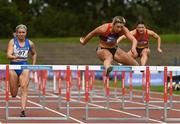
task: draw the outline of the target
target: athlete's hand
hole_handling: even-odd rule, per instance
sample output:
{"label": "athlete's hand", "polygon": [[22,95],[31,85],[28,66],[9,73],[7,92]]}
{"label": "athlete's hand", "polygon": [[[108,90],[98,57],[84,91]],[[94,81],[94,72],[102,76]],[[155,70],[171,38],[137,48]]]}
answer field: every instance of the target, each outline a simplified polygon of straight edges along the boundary
{"label": "athlete's hand", "polygon": [[24,60],[24,59],[17,56],[14,56],[13,54],[12,60],[16,61],[20,61]]}
{"label": "athlete's hand", "polygon": [[157,49],[159,53],[162,53],[162,50],[163,49],[159,48]]}
{"label": "athlete's hand", "polygon": [[133,55],[133,56],[137,56],[138,54],[135,48],[132,48],[131,51]]}
{"label": "athlete's hand", "polygon": [[80,42],[83,46],[84,44],[85,46],[84,37],[80,37]]}

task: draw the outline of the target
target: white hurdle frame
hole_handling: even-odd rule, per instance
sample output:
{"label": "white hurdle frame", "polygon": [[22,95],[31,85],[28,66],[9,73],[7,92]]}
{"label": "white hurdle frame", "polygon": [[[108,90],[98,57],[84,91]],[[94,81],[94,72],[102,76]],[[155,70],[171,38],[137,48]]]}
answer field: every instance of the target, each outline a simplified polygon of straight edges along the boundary
{"label": "white hurdle frame", "polygon": [[[69,80],[71,79],[67,79],[66,95],[67,101],[66,107],[67,107],[66,115],[63,117],[10,117],[9,114],[9,71],[10,69],[14,69],[18,70],[20,69],[37,70],[47,70],[52,69],[52,66],[38,65],[35,66],[31,65],[0,65],[0,68],[6,70],[6,81],[5,86],[6,84],[5,102],[6,100],[5,114],[6,120],[68,120],[69,118],[69,107],[70,109],[69,103],[70,97],[69,99],[70,93],[70,87],[68,87],[70,82]],[[68,74],[69,70],[70,72],[70,68],[68,65],[66,69]]]}
{"label": "white hurdle frame", "polygon": [[[139,117],[129,117],[125,118],[115,117],[95,117],[91,116],[90,118],[89,113],[89,103],[88,105],[89,99],[89,89],[88,74],[87,74],[89,70],[90,70],[88,66],[86,66],[86,84],[85,93],[86,99],[85,97],[86,104],[85,119],[88,120],[148,120],[149,118],[149,85],[150,81],[149,83],[149,78],[146,79],[146,84],[148,88],[146,90],[146,107],[145,116]],[[127,71],[131,71],[132,69],[132,67],[124,66],[113,66],[113,70],[114,68],[118,71],[123,71],[121,72]],[[107,96],[107,100],[108,102],[109,100],[109,84],[107,84],[106,91]],[[107,102],[107,108],[109,108],[109,103]],[[147,72],[149,72],[149,68],[148,66]],[[109,83],[109,82],[107,77],[107,82],[105,83]],[[124,80],[125,79],[121,80],[124,81]],[[123,96],[122,98],[124,98]]]}
{"label": "white hurdle frame", "polygon": [[[87,66],[83,65],[40,65],[0,65],[0,68],[6,70],[6,113],[6,119],[11,119],[27,120],[31,119],[32,120],[67,120],[69,117],[69,106],[70,96],[68,95],[67,99],[67,116],[65,117],[54,117],[50,118],[44,117],[33,117],[35,118],[29,117],[22,118],[20,117],[9,117],[9,108],[8,104],[9,94],[9,69],[16,69],[16,70],[20,69],[39,70],[43,69],[44,70],[50,70],[48,69],[57,70],[87,70]],[[85,94],[86,107],[85,105],[86,110],[85,112],[86,120],[148,120],[149,118],[149,79],[146,78],[146,112],[145,117],[135,118],[103,118],[93,117],[89,117],[88,108],[89,107],[88,105],[89,99],[87,94],[89,92],[87,87],[88,85],[88,83],[85,79],[85,84],[81,84],[85,86]],[[167,66],[169,67],[161,66],[148,66],[150,67],[142,66],[113,66],[113,69],[119,71],[132,71],[136,70],[143,71],[147,71],[149,68],[149,71],[154,70],[161,71],[165,71],[165,69],[166,67],[168,71],[180,71],[180,66]],[[179,118],[168,118],[167,115],[168,111],[167,110],[167,103],[165,100],[164,105],[164,120],[169,121],[180,121]],[[95,65],[89,65],[88,68],[88,70],[101,70],[101,72],[104,68],[103,66]],[[70,94],[70,91],[69,84],[66,89],[69,93],[67,94]],[[167,87],[164,88],[165,92]],[[67,81],[69,83],[68,79]],[[167,83],[166,80],[165,83]]]}
{"label": "white hurdle frame", "polygon": [[[174,71],[174,68],[173,67],[169,67],[168,69],[168,67],[164,67],[164,118],[163,116],[164,121],[169,121],[180,122],[180,118],[176,117],[177,118],[168,117],[168,110],[167,103],[168,99],[167,86],[167,79],[168,71],[170,71],[170,78],[171,88],[172,86],[172,71]],[[177,68],[178,71],[180,71],[180,69]],[[170,95],[172,92],[171,90]],[[172,100],[171,96],[170,99]],[[171,102],[170,104],[172,104]]]}

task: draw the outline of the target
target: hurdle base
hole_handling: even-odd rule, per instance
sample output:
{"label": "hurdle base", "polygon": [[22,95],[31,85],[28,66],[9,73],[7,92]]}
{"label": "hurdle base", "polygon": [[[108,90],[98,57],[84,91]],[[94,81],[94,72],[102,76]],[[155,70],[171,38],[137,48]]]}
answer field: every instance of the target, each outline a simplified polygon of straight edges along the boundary
{"label": "hurdle base", "polygon": [[170,122],[180,122],[180,118],[165,118],[167,119],[163,118],[163,121]]}
{"label": "hurdle base", "polygon": [[85,118],[85,120],[95,120],[99,121],[106,120],[119,120],[126,121],[133,120],[137,120],[146,121],[150,119],[145,117],[138,117],[140,118],[136,117],[138,118],[131,117],[133,118],[128,117],[130,118],[112,118],[114,117],[111,118],[107,117],[109,118],[104,117],[100,118],[102,117],[87,117],[89,118]]}
{"label": "hurdle base", "polygon": [[[126,110],[145,110],[147,108],[143,107],[124,107],[121,109]],[[154,110],[164,110],[164,107],[150,107],[147,109]],[[172,109],[168,107],[167,109]]]}
{"label": "hurdle base", "polygon": [[66,117],[7,117],[7,120],[68,120],[68,118]]}
{"label": "hurdle base", "polygon": [[[87,107],[91,110],[103,110],[107,108],[105,107],[99,108],[95,107]],[[72,107],[68,109],[73,110],[80,109],[83,110],[87,108],[83,107],[74,107],[70,106]],[[67,107],[61,107],[59,108],[56,109],[62,110],[67,109]]]}
{"label": "hurdle base", "polygon": [[[44,109],[43,106],[41,107],[26,107],[26,109],[30,109],[31,110],[33,109],[38,110],[36,109],[40,110]],[[21,109],[21,107],[15,107],[11,106],[13,107],[8,107],[10,109]],[[7,108],[5,107],[0,107],[0,110],[2,108],[3,109]]]}

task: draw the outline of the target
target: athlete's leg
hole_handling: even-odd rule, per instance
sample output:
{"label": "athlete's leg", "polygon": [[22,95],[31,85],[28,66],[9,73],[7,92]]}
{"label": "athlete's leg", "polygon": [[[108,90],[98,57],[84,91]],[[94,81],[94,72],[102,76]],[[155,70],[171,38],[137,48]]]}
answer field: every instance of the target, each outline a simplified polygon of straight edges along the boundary
{"label": "athlete's leg", "polygon": [[25,110],[26,105],[27,101],[28,90],[29,80],[29,70],[23,70],[23,71],[19,77],[19,79],[21,90],[21,104],[22,110]]}
{"label": "athlete's leg", "polygon": [[9,80],[10,92],[12,97],[16,97],[18,92],[19,84],[18,80],[18,76],[14,70],[10,70],[9,75]]}
{"label": "athlete's leg", "polygon": [[122,50],[123,49],[118,48],[114,56],[115,61],[119,62],[117,63],[122,63],[124,65],[138,65],[137,61],[127,53]]}
{"label": "athlete's leg", "polygon": [[141,53],[141,58],[140,62],[141,60],[141,65],[144,66],[145,66],[148,60],[150,52],[150,49],[148,48],[144,48],[142,52]]}
{"label": "athlete's leg", "polygon": [[97,51],[97,55],[100,60],[104,62],[103,63],[105,67],[106,71],[106,75],[108,75],[112,69],[111,64],[113,60],[113,57],[111,53],[106,49],[98,49]]}

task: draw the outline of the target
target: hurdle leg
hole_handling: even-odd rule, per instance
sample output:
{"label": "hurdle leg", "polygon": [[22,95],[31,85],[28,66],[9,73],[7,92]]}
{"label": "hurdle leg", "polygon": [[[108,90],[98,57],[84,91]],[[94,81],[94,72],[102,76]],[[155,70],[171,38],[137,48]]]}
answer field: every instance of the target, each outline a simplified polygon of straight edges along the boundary
{"label": "hurdle leg", "polygon": [[172,71],[170,71],[170,108],[173,108],[173,101],[172,103],[173,99],[173,92],[172,81],[173,83],[172,75]]}
{"label": "hurdle leg", "polygon": [[88,116],[89,110],[88,102],[86,102],[85,111],[85,120],[88,120]]}
{"label": "hurdle leg", "polygon": [[56,78],[57,79],[56,75],[56,71],[54,71],[53,80],[53,89],[54,93],[57,93],[57,83],[56,80],[57,82]]}
{"label": "hurdle leg", "polygon": [[133,97],[132,84],[132,72],[130,70],[129,74],[130,80],[130,87],[129,85],[130,91],[130,101],[132,101]]}
{"label": "hurdle leg", "polygon": [[164,120],[167,120],[167,102],[168,98],[167,89],[167,67],[164,67]]}
{"label": "hurdle leg", "polygon": [[145,114],[147,119],[149,119],[149,107],[150,93],[150,72],[149,67],[146,67],[146,114]]}
{"label": "hurdle leg", "polygon": [[173,108],[173,99],[171,95],[170,97],[170,102],[169,100],[170,108]]}
{"label": "hurdle leg", "polygon": [[58,101],[58,109],[61,109],[61,105],[63,105],[61,103],[62,99],[60,95],[59,94]]}
{"label": "hurdle leg", "polygon": [[164,121],[168,120],[167,119],[167,103],[164,103]]}
{"label": "hurdle leg", "polygon": [[69,102],[70,104],[71,90],[71,73],[70,66],[67,66],[66,75],[66,100],[67,104],[66,102],[67,106],[66,104],[67,111],[67,115],[66,116],[68,120],[69,118],[70,110],[70,106]]}
{"label": "hurdle leg", "polygon": [[38,93],[39,99],[39,103],[42,104],[42,92],[41,94],[42,88],[42,73],[39,69],[38,73],[39,71],[38,76]]}
{"label": "hurdle leg", "polygon": [[114,96],[116,99],[117,95],[117,71],[114,71]]}
{"label": "hurdle leg", "polygon": [[43,105],[42,103],[44,109],[46,105],[45,102],[45,96],[46,82],[46,71],[44,70],[42,71],[42,75],[43,83],[42,81],[43,85],[43,88],[42,86],[43,90],[42,92],[43,98]]}
{"label": "hurdle leg", "polygon": [[146,102],[146,114],[145,114],[147,119],[149,119],[149,102]]}
{"label": "hurdle leg", "polygon": [[124,102],[125,104],[125,71],[122,71],[122,108],[123,110],[125,106]]}
{"label": "hurdle leg", "polygon": [[78,81],[77,79],[78,91],[78,99],[80,102],[80,97],[81,85],[81,71],[79,69],[77,72],[77,77]]}
{"label": "hurdle leg", "polygon": [[106,91],[105,86],[106,80],[105,71],[102,72],[103,82],[104,88],[104,92],[103,96],[106,97]]}
{"label": "hurdle leg", "polygon": [[67,103],[67,113],[66,118],[69,119],[70,112],[70,108],[69,101]]}
{"label": "hurdle leg", "polygon": [[10,102],[6,101],[6,111],[5,109],[6,113],[6,120],[8,120],[9,114],[9,103]]}
{"label": "hurdle leg", "polygon": [[106,109],[109,109],[109,76],[107,76],[106,79]]}
{"label": "hurdle leg", "polygon": [[43,103],[43,105],[42,103],[43,107],[44,109],[46,105],[45,102],[45,95],[43,95],[43,101],[42,99]]}
{"label": "hurdle leg", "polygon": [[6,121],[9,117],[9,65],[6,65],[6,76],[5,87],[6,91],[5,89],[5,94],[6,96],[5,95],[6,107],[6,111],[5,109],[6,113]]}
{"label": "hurdle leg", "polygon": [[88,116],[89,111],[89,107],[88,105],[89,99],[89,68],[90,67],[86,66],[85,75],[85,100],[86,104],[85,107],[85,120],[89,120],[88,119],[89,114]]}
{"label": "hurdle leg", "polygon": [[93,100],[93,91],[92,87],[93,83],[92,71],[90,71],[90,87],[89,85],[90,93],[89,91],[90,95],[90,102],[94,101]]}

